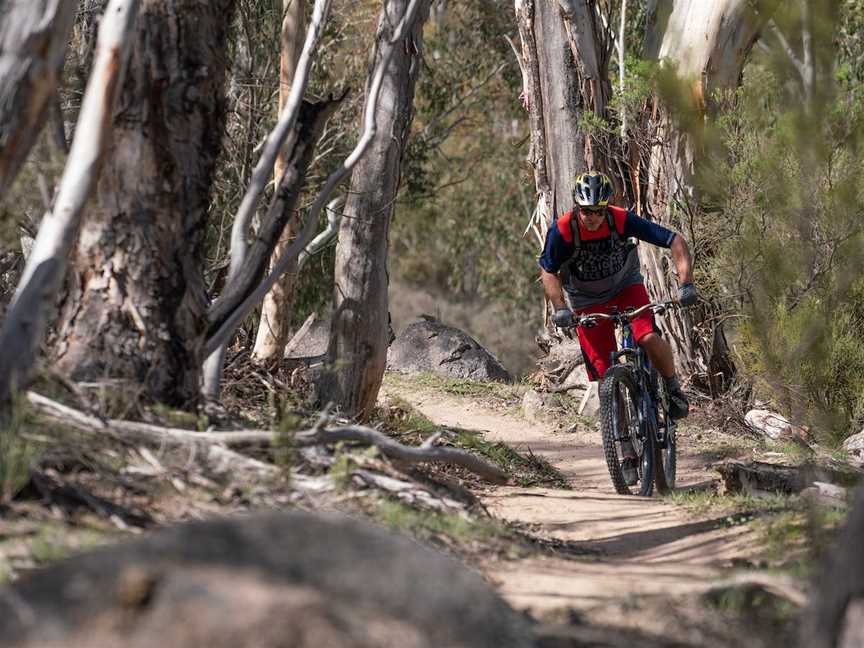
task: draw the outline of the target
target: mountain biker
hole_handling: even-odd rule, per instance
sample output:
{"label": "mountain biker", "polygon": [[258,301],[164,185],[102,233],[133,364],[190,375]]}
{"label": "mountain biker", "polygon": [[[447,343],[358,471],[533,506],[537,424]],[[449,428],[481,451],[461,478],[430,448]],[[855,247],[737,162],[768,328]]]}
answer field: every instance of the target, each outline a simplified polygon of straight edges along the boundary
{"label": "mountain biker", "polygon": [[[626,240],[632,237],[670,250],[679,279],[678,302],[686,307],[696,303],[698,294],[693,282],[692,260],[687,243],[681,235],[657,224],[641,218],[631,211],[608,204],[613,188],[607,176],[594,170],[577,176],[573,189],[574,209],[560,216],[548,231],[543,252],[539,260],[544,291],[554,308],[553,322],[560,327],[574,326],[574,315],[598,312],[611,313],[614,307],[620,312],[650,303],[641,273],[636,246]],[[634,337],[664,379],[670,402],[670,416],[678,420],[689,414],[689,403],[677,380],[671,346],[660,336],[650,309],[632,321]],[[589,378],[592,382],[601,379],[610,365],[610,354],[616,350],[614,324],[604,319],[591,328],[578,327],[578,336]],[[624,447],[625,460],[635,458],[631,447]]]}

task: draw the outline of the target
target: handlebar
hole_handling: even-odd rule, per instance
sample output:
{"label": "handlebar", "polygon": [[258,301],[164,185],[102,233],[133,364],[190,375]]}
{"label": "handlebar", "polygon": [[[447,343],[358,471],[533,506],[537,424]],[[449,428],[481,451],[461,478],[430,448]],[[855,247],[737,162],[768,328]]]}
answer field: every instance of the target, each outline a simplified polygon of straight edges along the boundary
{"label": "handlebar", "polygon": [[623,312],[605,313],[592,313],[581,315],[574,317],[574,327],[580,327],[590,328],[596,325],[598,320],[609,320],[617,322],[630,321],[637,317],[647,310],[651,310],[653,313],[663,315],[667,309],[681,307],[677,299],[667,300],[668,301],[650,303],[642,306],[634,310],[628,310]]}

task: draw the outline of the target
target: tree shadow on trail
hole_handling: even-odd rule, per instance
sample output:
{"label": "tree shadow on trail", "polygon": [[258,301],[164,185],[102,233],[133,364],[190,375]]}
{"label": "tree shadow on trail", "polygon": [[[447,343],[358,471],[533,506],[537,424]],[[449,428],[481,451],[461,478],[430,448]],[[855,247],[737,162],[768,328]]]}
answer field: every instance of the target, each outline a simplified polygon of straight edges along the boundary
{"label": "tree shadow on trail", "polygon": [[685,538],[711,532],[728,526],[728,516],[721,516],[715,518],[667,527],[649,529],[618,534],[607,538],[589,541],[584,544],[588,547],[599,550],[604,554],[609,556],[633,554],[676,542]]}

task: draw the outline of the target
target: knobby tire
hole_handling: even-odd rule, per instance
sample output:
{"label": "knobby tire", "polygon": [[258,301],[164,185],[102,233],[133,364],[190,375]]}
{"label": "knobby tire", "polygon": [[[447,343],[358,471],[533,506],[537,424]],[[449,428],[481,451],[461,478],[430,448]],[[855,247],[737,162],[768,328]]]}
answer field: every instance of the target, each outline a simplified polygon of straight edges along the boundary
{"label": "knobby tire", "polygon": [[[616,430],[615,412],[622,394],[621,386],[630,400],[634,411],[638,413],[640,405],[641,395],[632,367],[625,365],[617,365],[610,368],[606,373],[601,384],[599,396],[600,404],[602,440],[605,457],[611,480],[617,493],[624,495],[633,494],[630,487],[625,483],[618,455],[616,436],[619,440],[629,430]],[[654,484],[655,446],[653,435],[648,433],[643,441],[642,455],[640,458],[641,480],[638,484],[638,494],[642,496],[651,496]]]}

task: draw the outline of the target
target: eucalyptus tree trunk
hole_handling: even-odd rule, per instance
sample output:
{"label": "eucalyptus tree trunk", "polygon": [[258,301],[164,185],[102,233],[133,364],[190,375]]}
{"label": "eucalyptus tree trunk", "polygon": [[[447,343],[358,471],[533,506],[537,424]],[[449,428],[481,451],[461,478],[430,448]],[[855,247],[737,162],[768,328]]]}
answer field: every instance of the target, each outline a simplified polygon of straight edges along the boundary
{"label": "eucalyptus tree trunk", "polygon": [[592,137],[579,128],[579,120],[587,110],[604,117],[610,91],[607,70],[608,58],[593,2],[538,0],[516,0],[516,13],[522,48],[522,66],[525,98],[529,112],[532,146],[529,161],[533,164],[540,203],[534,224],[544,231],[553,217],[572,209],[572,183],[576,175],[590,168],[608,170],[608,160],[595,145]]}
{"label": "eucalyptus tree trunk", "polygon": [[[377,111],[377,130],[369,150],[354,168],[348,197],[341,222],[336,253],[334,308],[328,357],[330,365],[328,378],[325,382],[326,397],[337,405],[345,415],[367,417],[374,406],[384,373],[389,336],[388,288],[389,280],[387,264],[389,226],[400,181],[401,161],[413,117],[414,90],[421,58],[422,28],[429,11],[429,0],[421,0],[402,41],[394,44],[395,51],[384,75],[377,107],[366,107]],[[405,13],[409,3],[405,0],[386,0],[379,24],[367,88],[368,94],[375,68],[392,36],[394,27]]]}
{"label": "eucalyptus tree trunk", "polygon": [[[619,197],[625,193],[619,174],[612,173],[612,162],[609,149],[580,127],[580,120],[589,112],[605,118],[611,90],[608,78],[609,41],[600,24],[594,0],[515,0],[515,9],[521,44],[520,63],[523,80],[523,101],[528,111],[532,145],[527,159],[533,168],[538,198],[529,226],[542,248],[548,228],[555,218],[573,208],[572,189],[573,181],[578,174],[591,169],[607,172],[613,179]],[[543,312],[549,338],[559,342],[563,340],[549,319],[549,305],[544,299]]]}
{"label": "eucalyptus tree trunk", "polygon": [[27,384],[51,314],[63,284],[66,262],[78,232],[82,212],[95,187],[110,139],[111,116],[114,110],[128,59],[129,34],[137,14],[139,0],[112,0],[100,27],[98,53],[82,104],[72,147],[66,164],[53,210],[45,214],[0,333],[0,417],[16,391]]}
{"label": "eucalyptus tree trunk", "polygon": [[[293,292],[296,275],[289,272],[282,276],[267,295],[262,305],[261,317],[252,356],[257,360],[264,361],[281,358],[288,338],[292,307]],[[283,0],[283,18],[280,42],[280,66],[279,111],[280,115],[289,95],[294,75],[302,49],[304,36],[306,30],[305,17],[305,0]],[[296,219],[288,219],[288,223],[273,253],[272,265],[284,252],[296,234]],[[286,158],[290,151],[290,147],[285,147],[277,159],[274,169],[275,182],[278,187],[285,170]]]}
{"label": "eucalyptus tree trunk", "polygon": [[[570,190],[575,173],[592,168],[608,173],[616,186],[615,199],[641,209],[647,200],[640,190],[644,175],[638,155],[623,153],[637,143],[615,142],[616,136],[607,133],[596,137],[578,126],[587,113],[606,118],[609,95],[608,62],[611,50],[608,33],[599,22],[595,0],[516,0],[516,13],[522,45],[521,65],[532,136],[531,154],[539,200],[530,225],[542,242],[551,219],[573,207]],[[653,10],[646,37],[649,56],[667,60],[688,80],[690,93],[701,119],[712,91],[736,86],[760,25],[747,0],[661,0],[650,3]],[[681,231],[683,223],[675,217],[674,204],[691,204],[695,198],[693,162],[698,153],[692,133],[684,130],[661,106],[652,118],[659,120],[654,141],[659,142],[650,153],[647,205],[658,221]],[[666,331],[684,374],[727,375],[733,371],[720,325],[711,326],[708,337],[695,335],[691,312],[676,313]],[[639,248],[649,292],[655,300],[674,295],[677,287],[666,252],[645,244]],[[696,311],[698,321],[704,321],[711,313]]]}
{"label": "eucalyptus tree trunk", "polygon": [[0,3],[0,195],[4,195],[20,169],[45,122],[61,78],[66,47],[74,23],[76,3],[69,0],[8,0]]}
{"label": "eucalyptus tree trunk", "polygon": [[[706,116],[711,116],[715,94],[738,86],[748,56],[768,13],[757,14],[749,0],[673,0],[660,3],[646,30],[646,57],[673,63],[679,81],[684,114],[679,110],[674,116],[659,100],[654,118],[657,144],[652,147],[648,172],[648,201],[654,217],[660,223],[689,235],[688,227],[698,211],[698,195],[695,180],[695,163],[700,154],[700,132]],[[714,394],[722,392],[735,373],[717,310],[710,303],[703,303],[694,310],[670,312],[664,331],[675,352],[679,369],[698,380]],[[677,284],[672,267],[663,251],[652,246],[640,246],[640,255],[651,299],[667,299],[676,294]],[[697,264],[700,251],[697,247],[695,251]]]}
{"label": "eucalyptus tree trunk", "polygon": [[207,302],[202,279],[202,247],[212,175],[224,126],[223,82],[226,65],[227,35],[235,0],[144,0],[134,33],[129,68],[114,119],[113,142],[82,232],[70,273],[70,287],[56,347],[58,366],[79,380],[119,379],[136,383],[147,396],[179,405],[197,400]]}

